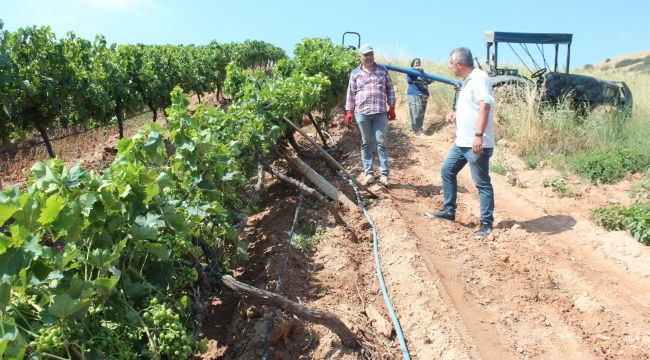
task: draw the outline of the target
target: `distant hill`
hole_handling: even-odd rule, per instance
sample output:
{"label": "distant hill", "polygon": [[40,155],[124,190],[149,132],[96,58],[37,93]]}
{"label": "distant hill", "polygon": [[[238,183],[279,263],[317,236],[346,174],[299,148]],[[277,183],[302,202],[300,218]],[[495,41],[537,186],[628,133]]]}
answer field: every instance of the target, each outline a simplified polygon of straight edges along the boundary
{"label": "distant hill", "polygon": [[616,71],[639,72],[643,72],[650,73],[650,50],[629,54],[621,55],[605,59],[604,61],[591,65],[585,65],[584,69],[593,69],[601,71]]}

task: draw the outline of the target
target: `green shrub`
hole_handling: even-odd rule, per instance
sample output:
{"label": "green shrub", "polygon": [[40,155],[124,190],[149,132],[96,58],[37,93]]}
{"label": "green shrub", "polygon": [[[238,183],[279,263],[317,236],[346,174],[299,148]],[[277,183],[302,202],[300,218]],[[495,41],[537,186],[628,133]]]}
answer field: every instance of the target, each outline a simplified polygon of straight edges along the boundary
{"label": "green shrub", "polygon": [[638,202],[645,202],[650,201],[650,168],[647,169],[645,174],[645,178],[632,186],[629,191],[630,197]]}
{"label": "green shrub", "polygon": [[532,170],[537,169],[542,159],[542,156],[538,154],[529,154],[524,156],[523,155],[523,160],[527,168]]}
{"label": "green shrub", "polygon": [[505,175],[509,170],[509,169],[506,164],[505,164],[501,161],[498,160],[491,164],[490,165],[490,170],[495,173],[502,175]]}
{"label": "green shrub", "polygon": [[[638,64],[631,68],[631,70],[637,72],[641,72],[645,71],[646,72],[650,72],[650,61],[645,61],[642,63]],[[650,58],[646,58],[646,60],[650,59]]]}
{"label": "green shrub", "polygon": [[592,210],[590,216],[595,223],[609,230],[626,230],[634,237],[645,245],[650,245],[650,204],[636,204],[629,207],[619,206],[615,206],[604,208],[597,208]]}
{"label": "green shrub", "polygon": [[619,148],[614,150],[600,149],[592,152],[576,155],[573,162],[574,170],[595,184],[612,183],[622,179],[627,173],[640,172],[650,166],[650,156],[647,152],[640,149],[632,148]]}
{"label": "green shrub", "polygon": [[547,179],[543,182],[543,187],[550,187],[561,197],[571,197],[576,198],[581,196],[580,194],[575,192],[569,188],[563,179],[557,178]]}
{"label": "green shrub", "polygon": [[303,252],[309,252],[313,251],[318,244],[325,238],[325,231],[318,231],[311,235],[296,233],[294,234],[291,241],[294,247]]}
{"label": "green shrub", "polygon": [[638,63],[643,61],[643,59],[626,59],[621,61],[615,65],[615,68],[619,68],[630,65]]}
{"label": "green shrub", "polygon": [[501,148],[495,148],[494,152],[490,160],[490,171],[502,175],[504,175],[511,170],[511,167],[507,164],[502,152]]}

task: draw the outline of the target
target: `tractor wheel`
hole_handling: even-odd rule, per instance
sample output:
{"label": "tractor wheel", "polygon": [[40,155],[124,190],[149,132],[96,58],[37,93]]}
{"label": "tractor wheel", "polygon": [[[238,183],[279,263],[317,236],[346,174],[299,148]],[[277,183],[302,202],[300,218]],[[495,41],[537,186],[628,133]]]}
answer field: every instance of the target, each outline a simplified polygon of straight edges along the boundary
{"label": "tractor wheel", "polygon": [[532,82],[525,78],[516,76],[509,76],[500,76],[490,77],[497,102],[528,102],[536,97],[536,93],[534,85]]}

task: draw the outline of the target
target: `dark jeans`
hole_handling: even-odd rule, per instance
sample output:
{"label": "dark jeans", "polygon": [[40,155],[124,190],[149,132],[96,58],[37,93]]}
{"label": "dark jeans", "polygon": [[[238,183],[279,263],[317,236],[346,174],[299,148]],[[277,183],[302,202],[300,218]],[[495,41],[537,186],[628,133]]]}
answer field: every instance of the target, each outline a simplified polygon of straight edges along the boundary
{"label": "dark jeans", "polygon": [[409,95],[407,96],[409,108],[411,120],[412,131],[417,133],[418,131],[422,131],[424,117],[426,110],[428,97],[423,95]]}
{"label": "dark jeans", "polygon": [[481,222],[491,226],[494,220],[493,216],[494,210],[494,193],[489,172],[489,160],[493,152],[493,148],[484,148],[482,154],[477,156],[472,151],[472,147],[459,147],[454,144],[450,150],[442,167],[441,173],[444,197],[444,211],[455,216],[457,195],[457,175],[465,165],[469,163],[472,178],[478,190],[480,201]]}

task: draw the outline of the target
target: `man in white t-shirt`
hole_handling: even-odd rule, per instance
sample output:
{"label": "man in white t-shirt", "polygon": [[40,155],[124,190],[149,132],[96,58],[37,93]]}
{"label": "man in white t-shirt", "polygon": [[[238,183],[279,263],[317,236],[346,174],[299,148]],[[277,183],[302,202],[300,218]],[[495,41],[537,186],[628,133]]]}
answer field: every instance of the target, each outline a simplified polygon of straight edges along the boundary
{"label": "man in white t-shirt", "polygon": [[495,100],[490,80],[487,74],[483,71],[474,67],[471,51],[467,48],[462,47],[453,50],[450,55],[450,64],[454,75],[464,80],[458,95],[456,111],[448,113],[445,120],[449,123],[456,123],[456,140],[449,152],[441,171],[444,199],[444,210],[425,212],[427,216],[451,220],[455,220],[457,194],[457,175],[465,165],[469,164],[472,178],[478,190],[480,199],[481,225],[475,236],[482,239],[491,233],[494,219],[494,193],[489,172],[489,160],[492,154],[495,143],[493,128],[493,124]]}

